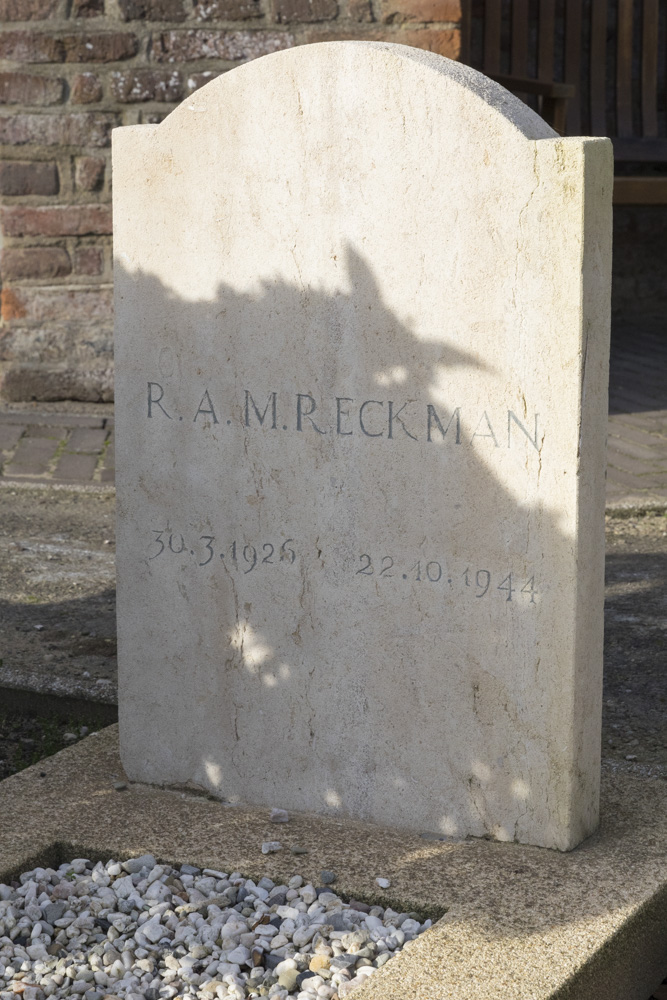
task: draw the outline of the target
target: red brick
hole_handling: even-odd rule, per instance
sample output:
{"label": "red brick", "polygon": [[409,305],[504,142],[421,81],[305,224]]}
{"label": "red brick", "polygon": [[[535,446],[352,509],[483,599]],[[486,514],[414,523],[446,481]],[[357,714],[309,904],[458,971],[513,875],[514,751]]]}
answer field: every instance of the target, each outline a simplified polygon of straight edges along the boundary
{"label": "red brick", "polygon": [[168,115],[170,111],[166,111],[159,113],[151,111],[147,112],[143,110],[139,112],[139,119],[138,124],[160,124]]}
{"label": "red brick", "polygon": [[104,174],[106,164],[104,160],[96,157],[78,157],[75,162],[75,185],[78,190],[89,191],[99,190],[103,184]]}
{"label": "red brick", "polygon": [[153,57],[158,62],[177,62],[201,59],[248,60],[292,46],[294,42],[293,36],[287,33],[262,31],[234,31],[194,29],[193,30],[161,32],[154,42]]}
{"label": "red brick", "polygon": [[118,0],[119,7],[122,19],[126,21],[136,20],[157,21],[181,21],[185,19],[187,13],[184,9],[183,0]]}
{"label": "red brick", "polygon": [[349,0],[348,5],[348,15],[351,20],[358,22],[371,22],[373,19],[373,12],[370,0]]}
{"label": "red brick", "polygon": [[72,7],[72,11],[71,16],[76,17],[94,17],[104,15],[104,0],[74,0]]}
{"label": "red brick", "polygon": [[[302,38],[303,42],[314,43],[345,40],[359,40],[361,36],[359,30],[354,27],[344,28],[332,25],[331,29],[313,29],[306,31]],[[394,32],[390,33],[385,27],[375,27],[369,30],[363,29],[363,40],[387,42],[397,39],[402,43],[403,35]]]}
{"label": "red brick", "polygon": [[69,236],[112,234],[111,206],[107,205],[87,204],[89,205],[43,206],[6,206],[1,208],[2,231],[8,236]]}
{"label": "red brick", "polygon": [[286,23],[295,22],[312,22],[334,20],[338,15],[338,5],[336,0],[276,0],[275,11],[278,22]]}
{"label": "red brick", "polygon": [[0,58],[30,63],[52,62],[56,63],[97,62],[111,62],[130,58],[136,54],[139,45],[135,34],[120,32],[86,33],[55,35],[30,31],[13,31],[0,35]]}
{"label": "red brick", "polygon": [[71,102],[74,104],[86,104],[100,101],[103,95],[102,85],[96,75],[92,73],[83,73],[75,76],[71,82],[70,95]]}
{"label": "red brick", "polygon": [[461,0],[381,0],[381,20],[388,23],[401,23],[413,21],[422,22],[459,22],[461,18]]}
{"label": "red brick", "polygon": [[19,73],[8,73],[0,73],[0,104],[16,104],[46,106],[59,103],[63,100],[65,84],[63,79]]}
{"label": "red brick", "polygon": [[92,246],[81,247],[76,250],[74,256],[74,270],[77,275],[93,276],[101,274],[103,267],[103,253],[101,248]]}
{"label": "red brick", "polygon": [[25,317],[26,313],[25,305],[13,290],[8,288],[3,288],[0,294],[0,315],[3,321],[7,322]]}
{"label": "red brick", "polygon": [[146,101],[175,102],[180,101],[184,93],[180,74],[176,71],[158,71],[147,69],[140,69],[131,71],[111,73],[110,93],[114,100],[123,103],[134,103]]}
{"label": "red brick", "polygon": [[49,34],[40,34],[33,31],[11,31],[0,35],[0,58],[9,59],[19,62],[63,62],[62,48],[56,38]]}
{"label": "red brick", "polygon": [[56,115],[18,114],[7,116],[0,116],[0,143],[15,145],[31,144],[42,145],[91,146],[103,147],[110,145],[110,133],[116,122],[114,117],[90,112]]}
{"label": "red brick", "polygon": [[395,40],[405,44],[437,53],[454,60],[458,59],[460,55],[460,33],[459,29],[439,30],[422,29],[401,32]]}
{"label": "red brick", "polygon": [[264,16],[259,0],[194,0],[194,14],[196,19],[200,21],[217,20],[242,20]]}
{"label": "red brick", "polygon": [[207,84],[221,74],[215,71],[202,71],[204,72],[194,73],[188,76],[186,84],[188,94],[194,93],[194,92]]}
{"label": "red brick", "polygon": [[71,271],[71,264],[69,256],[63,248],[57,247],[35,247],[33,248],[5,248],[2,252],[2,261],[1,270],[2,278],[6,281],[26,279],[54,279],[68,275]]}
{"label": "red brick", "polygon": [[0,0],[0,22],[39,20],[47,19],[57,14],[60,0]]}
{"label": "red brick", "polygon": [[28,323],[63,322],[97,322],[110,320],[113,314],[113,294],[110,288],[73,289],[65,287],[44,288],[39,286],[3,289],[3,300],[2,317],[4,321],[21,320]]}
{"label": "red brick", "polygon": [[59,177],[56,162],[22,161],[3,160],[0,164],[0,195],[11,196],[25,196],[30,195],[51,196],[59,193]]}

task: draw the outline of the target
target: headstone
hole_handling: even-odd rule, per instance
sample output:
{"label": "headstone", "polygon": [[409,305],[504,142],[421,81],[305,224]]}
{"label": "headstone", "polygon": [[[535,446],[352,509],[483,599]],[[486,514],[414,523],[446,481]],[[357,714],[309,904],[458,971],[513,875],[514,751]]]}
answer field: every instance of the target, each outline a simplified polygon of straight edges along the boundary
{"label": "headstone", "polygon": [[119,684],[121,755],[130,779],[156,783],[192,782],[231,801],[338,814],[433,835],[484,836],[570,850],[597,824],[601,709],[604,465],[610,283],[611,151],[607,139],[560,138],[531,110],[483,75],[436,55],[388,43],[342,42],[306,46],[268,56],[229,72],[187,99],[162,124],[122,128],[113,133],[117,370]]}

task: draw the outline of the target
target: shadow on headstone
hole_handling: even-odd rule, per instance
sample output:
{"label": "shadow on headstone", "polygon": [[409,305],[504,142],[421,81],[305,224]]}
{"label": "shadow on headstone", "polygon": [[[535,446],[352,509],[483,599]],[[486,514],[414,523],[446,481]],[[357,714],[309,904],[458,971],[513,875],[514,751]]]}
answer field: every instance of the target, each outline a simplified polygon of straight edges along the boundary
{"label": "shadow on headstone", "polygon": [[[456,837],[470,834],[569,849],[597,826],[602,625],[603,459],[608,322],[610,157],[606,140],[560,140],[509,95],[469,69],[394,46],[340,43],[271,56],[215,81],[158,127],[115,132],[119,652],[121,749],[129,777],[161,783],[192,781],[230,800],[332,813]],[[351,73],[360,90],[345,90]]]}

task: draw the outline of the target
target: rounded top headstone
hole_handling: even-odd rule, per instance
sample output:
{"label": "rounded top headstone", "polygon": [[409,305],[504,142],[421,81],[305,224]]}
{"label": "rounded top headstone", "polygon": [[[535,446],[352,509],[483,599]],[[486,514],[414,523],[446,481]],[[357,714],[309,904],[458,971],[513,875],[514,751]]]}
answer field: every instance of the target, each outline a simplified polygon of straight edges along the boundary
{"label": "rounded top headstone", "polygon": [[[451,108],[448,123],[454,134],[463,131],[469,134],[490,128],[506,136],[533,140],[554,138],[558,135],[540,116],[503,87],[473,68],[437,54],[409,46],[387,42],[355,41],[333,41],[298,46],[260,57],[217,77],[179,105],[163,122],[163,126],[182,126],[183,120],[193,113],[225,116],[230,110],[229,98],[235,93],[270,114],[277,97],[290,90],[298,105],[298,117],[305,121],[319,110],[344,114],[346,108],[362,116],[371,113],[404,111],[399,94],[408,93],[418,96],[420,107],[442,107],[443,101]],[[311,89],[315,78],[322,80],[322,92],[316,97]]]}
{"label": "rounded top headstone", "polygon": [[119,713],[123,764],[132,780],[197,784],[219,795],[292,810],[319,810],[447,836],[486,835],[569,850],[597,823],[604,544],[604,458],[612,168],[609,139],[560,138],[530,109],[483,75],[437,55],[389,43],[335,42],[300,47],[261,58],[225,74],[183,102],[162,124],[114,131],[114,275],[116,324],[119,667]]}

